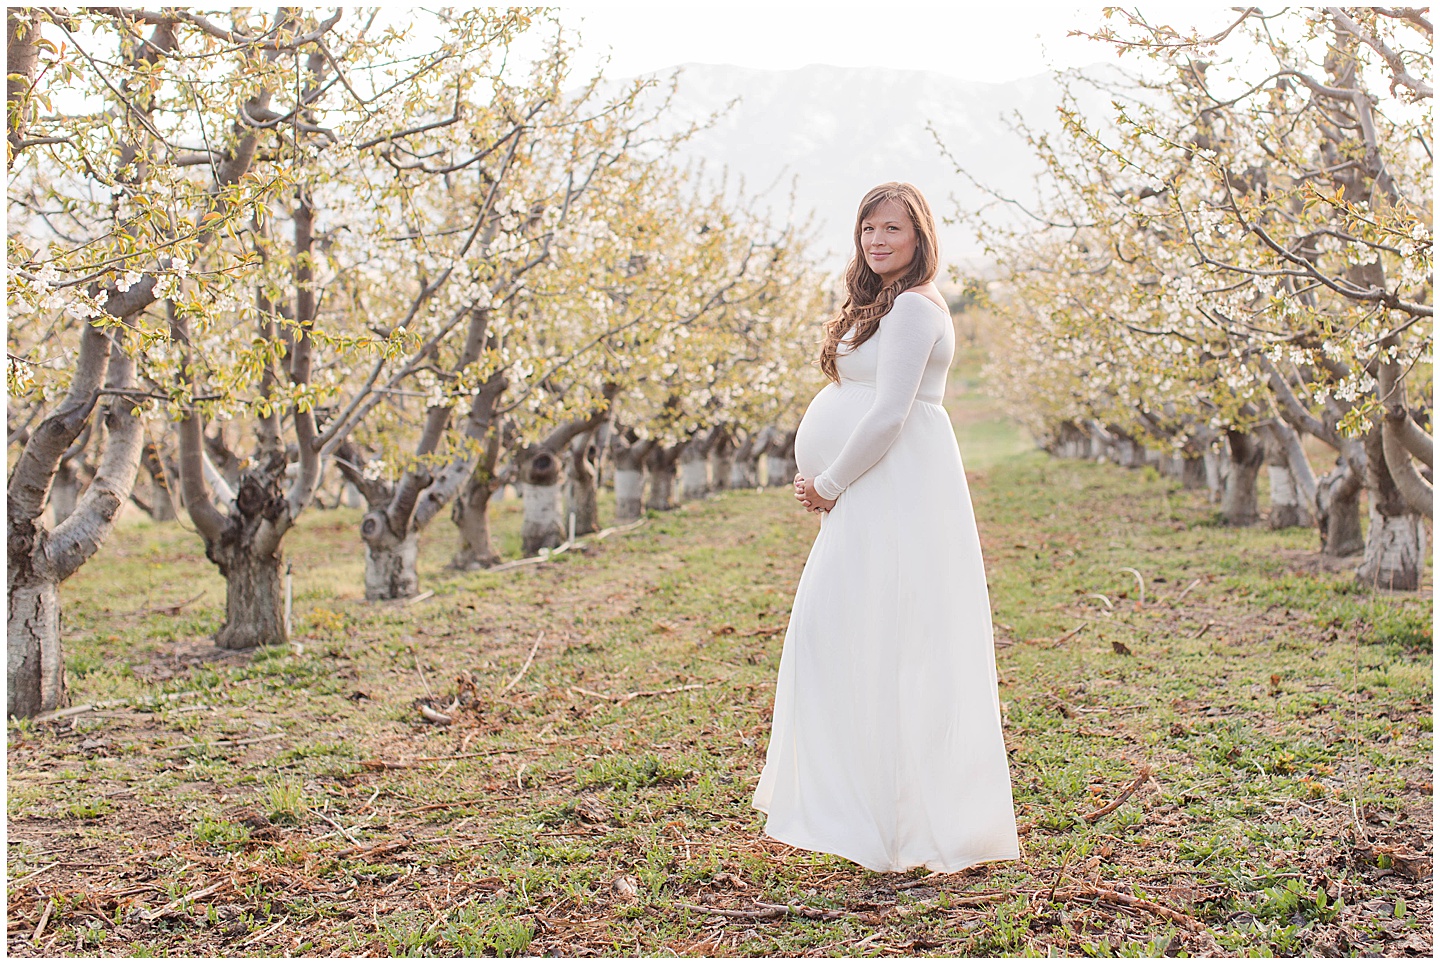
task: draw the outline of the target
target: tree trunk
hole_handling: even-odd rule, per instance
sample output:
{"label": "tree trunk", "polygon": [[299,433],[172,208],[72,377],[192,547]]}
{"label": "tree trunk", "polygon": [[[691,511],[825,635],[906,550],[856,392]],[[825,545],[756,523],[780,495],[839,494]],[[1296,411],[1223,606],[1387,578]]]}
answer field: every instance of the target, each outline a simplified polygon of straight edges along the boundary
{"label": "tree trunk", "polygon": [[[145,478],[149,480],[147,513],[156,522],[166,522],[176,519],[175,501],[166,474],[166,468],[161,461],[161,456],[153,443],[146,443],[142,451],[142,466],[145,472]],[[176,474],[172,470],[171,479]]]}
{"label": "tree trunk", "polygon": [[569,448],[570,469],[566,486],[567,521],[570,514],[574,516],[574,532],[577,536],[599,531],[598,496],[600,449],[596,442],[597,429],[575,437]]}
{"label": "tree trunk", "polygon": [[1316,499],[1318,525],[1323,555],[1340,558],[1356,555],[1363,551],[1365,544],[1361,529],[1359,509],[1362,477],[1360,468],[1351,466],[1343,454],[1337,461],[1336,467],[1318,480]]}
{"label": "tree trunk", "polygon": [[361,523],[360,532],[365,545],[365,594],[367,600],[376,601],[404,599],[415,596],[418,592],[419,582],[416,566],[418,554],[418,530],[411,529],[403,537],[392,533],[384,511],[373,511],[366,514]]}
{"label": "tree trunk", "polygon": [[1223,476],[1223,489],[1221,503],[1221,516],[1227,526],[1247,526],[1255,524],[1259,519],[1257,477],[1265,458],[1264,448],[1256,436],[1228,429],[1225,434],[1229,457]]}
{"label": "tree trunk", "polygon": [[1313,499],[1314,481],[1312,475],[1309,481],[1310,494],[1305,493],[1305,484],[1297,479],[1291,465],[1291,457],[1280,434],[1287,432],[1293,435],[1293,430],[1282,424],[1266,427],[1265,460],[1270,486],[1270,510],[1268,524],[1271,529],[1309,527],[1315,523],[1310,506]]}
{"label": "tree trunk", "polygon": [[1393,590],[1415,590],[1419,588],[1426,548],[1426,535],[1423,517],[1413,511],[1395,482],[1385,458],[1381,425],[1375,424],[1365,438],[1366,479],[1370,505],[1370,524],[1365,543],[1363,559],[1357,573],[1358,582],[1370,588]]}
{"label": "tree trunk", "polygon": [[616,523],[629,522],[639,518],[643,511],[643,498],[645,479],[643,467],[639,469],[621,468],[618,463],[614,471],[616,502]]}
{"label": "tree trunk", "polygon": [[733,488],[735,446],[733,436],[727,427],[717,427],[713,446],[710,451],[710,475],[713,489],[717,491]]}
{"label": "tree trunk", "polygon": [[235,542],[217,546],[212,558],[225,578],[227,587],[226,622],[215,638],[217,646],[225,649],[238,650],[286,644],[289,638],[284,623],[284,603],[282,587],[282,563],[279,553]]}
{"label": "tree trunk", "polygon": [[472,475],[452,506],[452,517],[460,536],[460,546],[450,563],[450,568],[466,571],[492,567],[502,559],[494,547],[490,530],[488,512],[489,502],[495,490],[491,471],[482,464]]}
{"label": "tree trunk", "polygon": [[349,508],[361,508],[366,505],[363,496],[358,488],[350,481],[346,480],[342,483],[339,498],[339,505]]}
{"label": "tree trunk", "polygon": [[656,447],[655,440],[625,439],[618,433],[610,440],[611,460],[614,467],[614,484],[616,500],[616,523],[625,523],[638,519],[642,515],[645,477],[645,460],[652,449]]}
{"label": "tree trunk", "polygon": [[[64,665],[60,634],[60,610],[56,583],[32,575],[18,583],[12,577],[7,596],[7,712],[9,717],[22,718],[31,717],[60,707],[65,695]],[[12,558],[9,565],[13,570],[18,562]]]}
{"label": "tree trunk", "polygon": [[693,433],[688,441],[682,446],[679,458],[680,487],[682,499],[689,500],[704,497],[710,490],[708,453],[712,436],[709,430],[703,430]]}
{"label": "tree trunk", "polygon": [[1180,477],[1183,490],[1198,490],[1207,488],[1207,479],[1206,462],[1204,456],[1196,456],[1186,453],[1181,458],[1181,468]]}
{"label": "tree trunk", "polygon": [[58,525],[73,513],[80,497],[82,483],[78,458],[68,458],[61,461],[52,483],[49,502],[52,513],[52,525]]}
{"label": "tree trunk", "polygon": [[657,444],[647,454],[645,462],[649,477],[649,487],[645,504],[645,509],[665,511],[675,508],[674,491],[677,461],[684,444],[667,447]]}
{"label": "tree trunk", "polygon": [[765,449],[766,463],[766,486],[777,487],[793,485],[794,478],[798,471],[794,456],[795,430],[783,434],[777,430],[771,433]]}
{"label": "tree trunk", "polygon": [[1111,459],[1117,464],[1127,468],[1139,468],[1145,465],[1145,458],[1146,450],[1131,437],[1120,432],[1112,430],[1114,434],[1114,441],[1111,448]]}
{"label": "tree trunk", "polygon": [[734,452],[730,460],[729,485],[731,489],[757,488],[759,484],[758,461],[762,450],[757,444],[762,440],[755,432],[747,432],[744,440]]}
{"label": "tree trunk", "polygon": [[[93,408],[94,391],[101,379],[111,390],[131,387],[135,363],[97,330],[89,326],[82,331],[80,356],[71,390],[60,407],[43,421],[27,441],[11,472],[7,497],[7,711],[12,716],[27,717],[60,707],[66,698],[57,587],[91,558],[108,536],[134,485],[143,438],[143,424],[131,413],[132,401],[124,398],[97,414]],[[88,419],[103,420],[106,440],[92,482],[67,518],[49,531],[39,522],[54,474]]]}
{"label": "tree trunk", "polygon": [[527,458],[523,455],[519,457],[519,487],[523,505],[523,514],[521,532],[523,557],[533,556],[543,548],[552,548],[562,544],[566,537],[561,517],[560,492],[560,460],[552,451],[542,448]]}

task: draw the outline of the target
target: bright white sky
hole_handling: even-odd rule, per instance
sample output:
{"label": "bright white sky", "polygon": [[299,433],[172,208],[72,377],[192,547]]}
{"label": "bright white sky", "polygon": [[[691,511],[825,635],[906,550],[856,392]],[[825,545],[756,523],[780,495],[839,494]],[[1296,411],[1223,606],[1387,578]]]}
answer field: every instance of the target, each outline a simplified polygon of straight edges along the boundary
{"label": "bright white sky", "polygon": [[[556,0],[566,26],[581,33],[582,53],[575,66],[583,76],[606,51],[611,56],[607,77],[625,77],[691,62],[789,70],[816,63],[855,67],[873,66],[937,71],[967,80],[1002,82],[1057,68],[1087,65],[1116,56],[1108,46],[1066,35],[1070,29],[1095,29],[1103,24],[1100,4],[1006,2],[997,0],[982,4],[920,0],[868,4],[738,0],[732,2],[672,0],[665,2],[626,0]],[[1141,7],[1151,21],[1168,19],[1177,27],[1221,28],[1235,18],[1228,3],[1146,3]]]}

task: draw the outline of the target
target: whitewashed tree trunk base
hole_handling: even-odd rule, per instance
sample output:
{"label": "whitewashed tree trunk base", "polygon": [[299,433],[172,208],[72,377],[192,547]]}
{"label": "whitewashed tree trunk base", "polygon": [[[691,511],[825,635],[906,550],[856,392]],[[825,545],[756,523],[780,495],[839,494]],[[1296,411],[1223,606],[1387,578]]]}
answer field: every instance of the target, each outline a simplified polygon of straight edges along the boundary
{"label": "whitewashed tree trunk base", "polygon": [[734,489],[756,488],[759,484],[757,462],[755,458],[744,459],[738,458],[731,462],[729,477],[729,488]]}
{"label": "whitewashed tree trunk base", "polygon": [[793,485],[794,477],[794,472],[787,472],[788,462],[785,457],[767,454],[764,459],[765,465],[765,486],[775,488],[788,485]]}
{"label": "whitewashed tree trunk base", "polygon": [[1370,589],[1414,591],[1419,588],[1426,550],[1426,532],[1423,518],[1414,514],[1383,516],[1372,504],[1369,532],[1365,547],[1365,554],[1357,574],[1357,582]]}
{"label": "whitewashed tree trunk base", "polygon": [[682,499],[696,499],[707,495],[710,489],[708,458],[703,455],[697,456],[682,455],[680,462],[680,480]]}
{"label": "whitewashed tree trunk base", "polygon": [[615,468],[614,481],[616,504],[616,523],[629,522],[639,518],[643,511],[642,504],[644,484],[644,469]]}
{"label": "whitewashed tree trunk base", "polygon": [[1257,480],[1266,455],[1257,437],[1232,431],[1227,433],[1229,450],[1222,479],[1221,516],[1227,526],[1253,526],[1260,518]]}
{"label": "whitewashed tree trunk base", "polygon": [[351,483],[347,481],[342,486],[340,497],[340,504],[348,508],[364,508],[366,504],[363,494]]}
{"label": "whitewashed tree trunk base", "polygon": [[713,490],[720,490],[734,488],[734,474],[735,460],[733,447],[717,447],[710,455],[710,473]]}
{"label": "whitewashed tree trunk base", "polygon": [[1286,463],[1268,465],[1267,470],[1270,486],[1270,511],[1268,523],[1271,529],[1279,529],[1297,527],[1308,527],[1312,521],[1309,514],[1300,502],[1296,484]]}
{"label": "whitewashed tree trunk base", "polygon": [[520,483],[523,514],[521,531],[522,543],[522,554],[527,557],[537,554],[541,548],[554,548],[565,541],[565,530],[562,521],[560,484],[556,482],[548,484]]}
{"label": "whitewashed tree trunk base", "polygon": [[1219,502],[1223,489],[1223,473],[1227,460],[1224,454],[1219,451],[1212,450],[1206,452],[1203,458],[1205,475],[1205,485],[1209,492],[1211,502]]}
{"label": "whitewashed tree trunk base", "polygon": [[676,472],[673,462],[669,467],[661,468],[651,467],[649,473],[649,486],[644,508],[660,511],[672,510],[676,505],[674,497],[676,477]]}

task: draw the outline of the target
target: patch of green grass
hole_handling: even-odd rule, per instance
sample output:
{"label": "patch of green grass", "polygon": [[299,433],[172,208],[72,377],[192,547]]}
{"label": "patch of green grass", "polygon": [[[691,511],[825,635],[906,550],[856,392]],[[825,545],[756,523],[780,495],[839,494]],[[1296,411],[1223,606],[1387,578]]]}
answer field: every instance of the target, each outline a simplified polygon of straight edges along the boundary
{"label": "patch of green grass", "polygon": [[202,816],[195,829],[195,835],[198,839],[227,851],[241,850],[250,840],[250,829],[242,824],[237,824],[221,818]]}
{"label": "patch of green grass", "polygon": [[307,809],[306,795],[301,780],[293,778],[284,778],[277,781],[266,783],[264,787],[264,798],[267,809],[267,817],[271,822],[279,824],[297,824],[301,822]]}
{"label": "patch of green grass", "polygon": [[637,756],[609,755],[577,771],[576,782],[580,788],[599,786],[613,787],[618,790],[632,790],[684,780],[688,770],[676,762],[664,760],[652,754],[643,754]]}

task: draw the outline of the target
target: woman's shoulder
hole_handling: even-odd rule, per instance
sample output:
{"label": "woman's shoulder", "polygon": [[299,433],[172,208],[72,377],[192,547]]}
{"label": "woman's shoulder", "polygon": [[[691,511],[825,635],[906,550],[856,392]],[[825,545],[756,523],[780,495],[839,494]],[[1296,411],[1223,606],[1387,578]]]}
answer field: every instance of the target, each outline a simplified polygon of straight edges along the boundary
{"label": "woman's shoulder", "polygon": [[934,297],[918,289],[908,289],[896,296],[895,305],[899,306],[902,299],[906,300],[907,305],[914,305],[917,301],[921,301],[937,311],[943,313],[948,317],[949,309],[936,300],[941,297],[937,290],[932,289]]}
{"label": "woman's shoulder", "polygon": [[[904,319],[898,327],[909,331],[924,332],[934,341],[942,336],[944,326],[949,320],[949,311],[922,292],[911,289],[897,295],[891,309],[884,321],[892,319]],[[889,326],[892,331],[896,330],[896,325]],[[882,332],[887,326],[882,322]]]}

